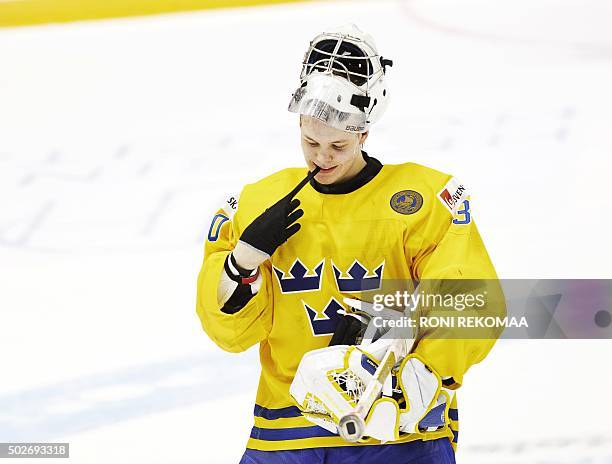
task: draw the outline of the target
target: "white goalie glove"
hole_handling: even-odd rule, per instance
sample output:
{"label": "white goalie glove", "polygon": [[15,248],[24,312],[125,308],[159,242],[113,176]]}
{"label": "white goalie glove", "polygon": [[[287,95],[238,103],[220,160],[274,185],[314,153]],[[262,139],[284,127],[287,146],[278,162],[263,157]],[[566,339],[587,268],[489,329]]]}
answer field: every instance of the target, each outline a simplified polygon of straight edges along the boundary
{"label": "white goalie glove", "polygon": [[380,361],[392,344],[398,361],[388,376],[382,380],[382,390],[365,415],[365,429],[364,438],[371,437],[383,442],[398,440],[402,434],[436,430],[445,426],[448,421],[448,410],[452,393],[443,387],[440,376],[428,366],[422,358],[415,354],[408,354],[412,346],[412,339],[393,344],[394,339],[382,338],[373,343],[353,346],[349,345],[337,345],[308,352],[303,356],[290,389],[291,396],[307,419],[333,433],[338,433],[338,421],[354,411],[362,395],[374,377]]}

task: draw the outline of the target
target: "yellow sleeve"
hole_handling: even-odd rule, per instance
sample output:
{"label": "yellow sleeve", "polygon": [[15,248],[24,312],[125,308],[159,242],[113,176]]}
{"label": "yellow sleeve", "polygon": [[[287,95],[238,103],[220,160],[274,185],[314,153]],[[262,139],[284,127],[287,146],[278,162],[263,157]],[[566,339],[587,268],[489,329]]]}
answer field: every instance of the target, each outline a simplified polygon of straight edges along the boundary
{"label": "yellow sleeve", "polygon": [[[419,281],[434,282],[440,279],[482,279],[491,298],[486,310],[488,315],[505,316],[505,305],[495,270],[471,215],[468,200],[454,217],[441,203],[434,205],[422,237],[428,237],[420,240],[420,247],[413,262],[412,274]],[[444,378],[452,377],[456,388],[463,382],[463,376],[471,366],[483,360],[492,348],[502,330],[494,330],[489,334],[471,339],[452,338],[453,329],[429,328],[418,332],[415,352],[420,355]]]}
{"label": "yellow sleeve", "polygon": [[203,329],[216,344],[223,349],[230,352],[241,352],[267,338],[272,326],[271,283],[271,270],[269,261],[259,266],[263,281],[259,291],[244,307],[234,314],[227,314],[221,311],[222,306],[218,299],[218,288],[226,257],[234,247],[238,239],[237,221],[240,211],[232,215],[231,208],[227,207],[218,211],[214,217],[206,239],[203,263],[197,281],[197,296],[196,309]]}

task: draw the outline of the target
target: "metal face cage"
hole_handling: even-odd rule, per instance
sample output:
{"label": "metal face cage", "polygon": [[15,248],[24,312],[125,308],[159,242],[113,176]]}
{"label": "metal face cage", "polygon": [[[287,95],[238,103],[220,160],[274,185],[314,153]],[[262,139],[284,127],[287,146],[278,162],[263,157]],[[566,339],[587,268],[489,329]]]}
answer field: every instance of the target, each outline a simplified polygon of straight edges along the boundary
{"label": "metal face cage", "polygon": [[380,55],[368,54],[361,40],[356,40],[348,36],[339,34],[326,34],[323,39],[317,38],[312,42],[305,56],[301,76],[302,80],[315,71],[337,75],[343,77],[356,86],[361,88],[366,84],[366,91],[377,78],[377,74],[382,75],[384,72],[380,64]]}

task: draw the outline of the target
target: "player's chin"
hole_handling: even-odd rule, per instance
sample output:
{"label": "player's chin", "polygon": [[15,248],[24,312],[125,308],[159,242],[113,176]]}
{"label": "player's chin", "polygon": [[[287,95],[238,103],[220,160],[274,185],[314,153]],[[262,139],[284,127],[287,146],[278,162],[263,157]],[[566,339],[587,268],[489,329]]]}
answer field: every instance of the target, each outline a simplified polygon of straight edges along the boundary
{"label": "player's chin", "polygon": [[[338,181],[339,178],[341,177],[339,172],[326,172],[320,171],[315,177],[316,180],[321,184],[327,185],[332,184]],[[331,171],[336,171],[339,169],[337,168],[333,170]]]}

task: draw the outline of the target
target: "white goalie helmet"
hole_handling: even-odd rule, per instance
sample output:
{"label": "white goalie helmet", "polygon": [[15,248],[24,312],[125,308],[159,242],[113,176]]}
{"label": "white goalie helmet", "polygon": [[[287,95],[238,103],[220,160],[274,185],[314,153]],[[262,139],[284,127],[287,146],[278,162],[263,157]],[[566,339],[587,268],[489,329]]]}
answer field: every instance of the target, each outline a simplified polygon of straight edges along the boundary
{"label": "white goalie helmet", "polygon": [[373,38],[352,23],[323,32],[313,39],[305,55],[300,79],[301,85],[293,94],[289,107],[289,111],[318,119],[328,125],[347,132],[360,133],[368,131],[371,125],[379,120],[387,107],[389,94],[384,77],[386,66],[392,66],[392,62],[379,55]]}

